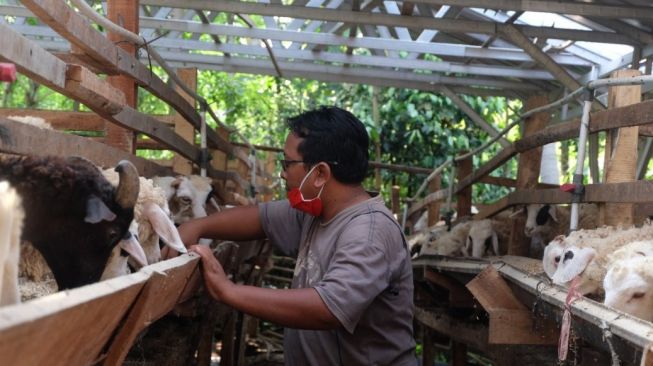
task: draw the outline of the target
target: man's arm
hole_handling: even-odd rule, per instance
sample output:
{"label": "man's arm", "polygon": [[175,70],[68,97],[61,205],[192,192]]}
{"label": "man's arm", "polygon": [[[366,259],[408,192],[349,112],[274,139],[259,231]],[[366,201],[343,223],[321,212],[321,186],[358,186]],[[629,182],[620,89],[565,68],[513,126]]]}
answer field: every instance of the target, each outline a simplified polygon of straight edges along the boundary
{"label": "man's arm", "polygon": [[199,254],[202,258],[202,267],[206,286],[209,293],[217,300],[247,314],[288,327],[306,329],[335,329],[341,326],[339,321],[329,310],[316,290],[312,288],[282,290],[261,288],[235,284],[228,279],[219,263],[213,255],[210,249],[204,246],[192,246],[191,251]]}
{"label": "man's arm", "polygon": [[240,206],[217,212],[209,216],[189,221],[179,226],[178,230],[183,243],[187,246],[196,244],[202,238],[243,241],[248,240],[252,240],[265,238],[265,234],[262,227],[259,216],[258,206],[254,205],[248,206]]}

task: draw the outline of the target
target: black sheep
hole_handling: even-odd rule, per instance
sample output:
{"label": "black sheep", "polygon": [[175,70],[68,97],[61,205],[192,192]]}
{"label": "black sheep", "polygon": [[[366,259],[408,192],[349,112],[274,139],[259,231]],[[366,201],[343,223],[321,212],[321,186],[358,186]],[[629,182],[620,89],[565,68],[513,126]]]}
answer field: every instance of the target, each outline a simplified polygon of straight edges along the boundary
{"label": "black sheep", "polygon": [[40,157],[24,156],[0,156],[0,180],[8,180],[21,196],[25,214],[25,219],[22,238],[31,242],[41,253],[51,269],[60,290],[80,286],[98,281],[114,246],[129,233],[128,228],[133,218],[133,208],[138,194],[139,180],[136,168],[127,161],[121,161],[116,168],[120,176],[120,184],[115,188],[105,179],[98,168],[83,158]]}

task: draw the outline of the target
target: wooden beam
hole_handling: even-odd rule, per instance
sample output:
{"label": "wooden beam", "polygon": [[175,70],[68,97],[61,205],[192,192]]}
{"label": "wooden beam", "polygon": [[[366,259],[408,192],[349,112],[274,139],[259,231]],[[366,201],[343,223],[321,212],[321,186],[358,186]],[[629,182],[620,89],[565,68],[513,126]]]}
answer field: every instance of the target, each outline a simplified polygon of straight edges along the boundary
{"label": "wooden beam", "polygon": [[6,24],[0,22],[0,34],[2,34],[3,42],[4,46],[0,49],[0,59],[15,64],[18,71],[36,80],[41,80],[40,82],[49,84],[59,88],[64,88],[66,75],[66,64],[62,61],[55,57],[51,57],[49,53],[34,43],[24,41],[26,39],[15,32]]}
{"label": "wooden beam", "polygon": [[98,165],[105,167],[116,166],[120,160],[129,160],[134,164],[142,176],[149,177],[160,175],[172,175],[172,171],[150,161],[100,143],[92,141],[91,139],[39,128],[14,121],[5,119],[0,117],[0,151],[7,153],[26,155],[83,156]]}
{"label": "wooden beam", "polygon": [[[115,69],[124,75],[134,78],[137,83],[168,103],[198,129],[200,128],[200,116],[181,96],[169,87],[159,78],[134,57],[113,44],[104,36],[92,27],[86,19],[74,11],[62,0],[24,0],[23,4],[43,21],[63,37],[103,64]],[[208,128],[207,137],[212,147],[231,153],[233,148],[229,143],[220,137],[212,130]]]}
{"label": "wooden beam", "polygon": [[120,112],[127,103],[125,95],[121,90],[102,80],[96,75],[84,67],[77,65],[68,65],[66,73],[66,81],[65,88],[84,101],[88,105],[92,103],[94,108],[103,110],[110,114],[115,114]]}
{"label": "wooden beam", "polygon": [[[358,24],[383,25],[393,27],[406,27],[412,29],[434,29],[449,33],[478,33],[495,35],[506,25],[489,22],[475,21],[456,19],[445,19],[422,16],[408,16],[346,11],[298,6],[268,4],[232,1],[223,1],[217,2],[206,0],[141,0],[141,4],[146,5],[166,6],[190,9],[196,9],[226,12],[309,19]],[[527,36],[577,40],[595,42],[602,41],[607,43],[630,44],[634,42],[628,37],[608,32],[571,30],[555,28],[521,25],[516,27]]]}

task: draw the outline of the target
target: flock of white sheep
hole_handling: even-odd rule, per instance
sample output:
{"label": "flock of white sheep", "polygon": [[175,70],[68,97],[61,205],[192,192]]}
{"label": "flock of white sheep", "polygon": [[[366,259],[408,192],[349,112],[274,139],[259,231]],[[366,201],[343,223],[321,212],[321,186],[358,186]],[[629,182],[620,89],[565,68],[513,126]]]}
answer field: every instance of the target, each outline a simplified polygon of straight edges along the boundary
{"label": "flock of white sheep", "polygon": [[462,221],[447,231],[446,226],[435,226],[414,236],[410,244],[420,246],[419,255],[436,255],[480,257],[503,255],[507,251],[502,247],[508,243],[512,219],[516,215],[526,215],[524,234],[531,239],[531,257],[541,258],[545,274],[556,284],[567,287],[574,283],[580,293],[603,301],[605,305],[648,321],[653,321],[653,224],[644,219],[631,228],[598,227],[598,207],[593,204],[581,204],[578,229],[568,235],[570,215],[569,207],[552,205],[530,204],[511,214],[504,212],[491,219]]}

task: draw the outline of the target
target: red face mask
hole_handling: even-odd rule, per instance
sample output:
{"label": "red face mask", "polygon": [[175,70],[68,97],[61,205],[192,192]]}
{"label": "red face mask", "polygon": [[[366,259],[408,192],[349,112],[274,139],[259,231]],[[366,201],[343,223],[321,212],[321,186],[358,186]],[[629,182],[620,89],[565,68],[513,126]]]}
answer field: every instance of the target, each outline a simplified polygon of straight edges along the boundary
{"label": "red face mask", "polygon": [[305,200],[301,192],[301,188],[309,175],[310,175],[317,166],[317,165],[310,169],[303,179],[298,188],[291,189],[288,193],[288,199],[292,208],[299,210],[313,216],[318,217],[321,215],[323,206],[320,196],[324,187],[323,185],[318,194],[316,198]]}

